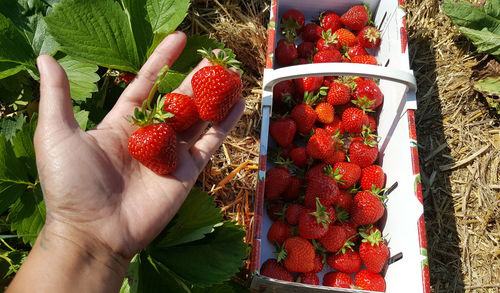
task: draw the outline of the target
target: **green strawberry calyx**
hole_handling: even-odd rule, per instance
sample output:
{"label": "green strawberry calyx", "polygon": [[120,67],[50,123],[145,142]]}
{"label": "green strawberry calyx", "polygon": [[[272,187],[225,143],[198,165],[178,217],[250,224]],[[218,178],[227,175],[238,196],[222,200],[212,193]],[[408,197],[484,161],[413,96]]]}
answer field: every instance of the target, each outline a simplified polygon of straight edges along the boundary
{"label": "green strawberry calyx", "polygon": [[[343,253],[341,254],[345,254],[348,249],[352,251],[354,251],[355,242],[349,241],[350,237],[344,244],[340,250],[336,253],[337,255]],[[353,235],[351,238],[355,237],[357,235]]]}
{"label": "green strawberry calyx", "polygon": [[298,23],[294,18],[290,17],[290,18],[283,20],[280,24],[281,31],[283,35],[284,35],[288,42],[293,43],[297,38],[297,30],[300,29],[300,25]]}
{"label": "green strawberry calyx", "polygon": [[236,56],[232,50],[228,48],[225,48],[219,51],[216,55],[212,49],[207,49],[204,48],[196,50],[202,57],[207,59],[214,65],[218,65],[222,66],[226,68],[233,68],[239,70],[242,75],[244,71],[240,70],[241,62],[236,59]]}
{"label": "green strawberry calyx", "polygon": [[331,223],[331,221],[329,217],[330,212],[327,212],[327,208],[321,204],[319,199],[320,198],[316,197],[316,210],[315,212],[311,212],[310,214],[316,217],[317,223],[318,224],[322,224],[325,229],[327,229],[329,224]]}
{"label": "green strawberry calyx", "polygon": [[360,236],[364,239],[362,239],[362,242],[366,242],[371,244],[371,246],[379,246],[381,242],[382,244],[384,240],[384,239],[381,233],[378,229],[375,229],[375,231],[373,231],[369,234],[368,234],[365,232],[360,232]]}

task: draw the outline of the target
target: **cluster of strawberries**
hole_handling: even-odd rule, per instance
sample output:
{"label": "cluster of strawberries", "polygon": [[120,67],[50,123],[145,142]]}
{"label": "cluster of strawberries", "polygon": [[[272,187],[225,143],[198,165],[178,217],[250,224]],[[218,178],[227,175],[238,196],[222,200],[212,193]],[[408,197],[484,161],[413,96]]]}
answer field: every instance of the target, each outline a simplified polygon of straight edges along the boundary
{"label": "cluster of strawberries", "polygon": [[150,103],[158,85],[165,74],[166,68],[159,74],[159,78],[153,87],[147,100],[145,100],[141,109],[135,108],[134,117],[130,117],[131,122],[139,127],[129,138],[128,147],[130,154],[139,162],[159,175],[167,175],[176,170],[178,162],[177,145],[177,134],[185,131],[201,119],[212,122],[219,122],[225,119],[231,109],[241,96],[242,84],[240,76],[229,68],[238,68],[239,64],[231,50],[225,49],[216,55],[210,50],[199,50],[199,53],[210,61],[212,65],[204,67],[194,74],[191,81],[194,97],[178,93],[170,93],[158,99],[155,107],[151,108]]}
{"label": "cluster of strawberries", "polygon": [[[356,288],[374,291],[385,291],[385,281],[381,273],[389,257],[389,252],[381,232],[376,225],[385,213],[383,190],[387,181],[383,170],[376,162],[379,154],[376,134],[377,124],[372,114],[382,105],[384,97],[375,80],[358,77],[324,77],[320,76],[281,81],[273,89],[273,112],[282,114],[270,124],[270,134],[277,144],[279,150],[273,160],[277,165],[266,172],[265,196],[268,216],[274,221],[267,233],[268,240],[277,247],[277,259],[272,258],[265,261],[260,270],[262,275],[286,281],[320,285],[318,275],[326,263],[329,267],[321,282],[325,287]],[[349,47],[364,46],[362,39],[369,17],[365,6],[355,6],[340,17],[330,11],[323,13],[321,19],[322,27],[317,26],[327,38],[321,38],[321,32],[317,33],[316,45],[318,52],[312,57],[314,63],[321,52],[332,51],[339,55],[338,44],[344,45],[345,35],[352,34],[353,43]],[[282,19],[282,27],[301,27],[300,19],[285,16],[297,14],[288,11]],[[299,47],[310,40],[307,36],[311,31],[307,25],[301,28],[303,42]],[[359,32],[357,37],[343,27],[343,25]],[[357,60],[347,52],[343,60]],[[336,48],[320,50],[324,43]],[[353,15],[362,15],[362,21],[354,21]]]}
{"label": "cluster of strawberries", "polygon": [[[280,26],[285,38],[278,41],[275,51],[276,61],[282,66],[297,64],[332,62],[347,62],[377,65],[377,60],[366,51],[366,49],[377,48],[380,43],[380,32],[376,27],[368,25],[370,22],[370,15],[367,7],[363,5],[356,5],[340,16],[334,12],[329,10],[322,12],[319,18],[319,25],[314,23],[309,23],[305,24],[305,17],[300,11],[293,9],[288,11],[282,16]],[[302,42],[296,46],[295,41],[301,36]]]}

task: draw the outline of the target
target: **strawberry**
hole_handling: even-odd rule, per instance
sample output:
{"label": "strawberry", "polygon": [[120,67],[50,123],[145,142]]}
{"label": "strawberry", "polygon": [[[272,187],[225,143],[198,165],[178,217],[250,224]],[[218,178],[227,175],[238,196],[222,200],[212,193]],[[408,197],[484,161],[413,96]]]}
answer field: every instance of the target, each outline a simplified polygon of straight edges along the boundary
{"label": "strawberry", "polygon": [[386,286],[384,278],[380,275],[381,274],[371,272],[367,270],[360,270],[355,276],[355,282],[356,286],[364,290],[381,292],[385,292]]}
{"label": "strawberry", "polygon": [[132,82],[135,77],[136,76],[132,73],[128,72],[121,72],[117,78],[116,77],[115,84],[117,84],[117,85],[122,82],[126,85],[127,85],[131,82]]}
{"label": "strawberry", "polygon": [[314,134],[307,143],[306,148],[307,153],[310,157],[318,159],[322,159],[326,158],[329,154],[335,150],[335,140],[331,136],[323,134]]}
{"label": "strawberry", "polygon": [[379,46],[380,44],[380,32],[376,27],[370,26],[366,26],[360,30],[357,36],[358,42],[359,44],[365,48],[374,48]]}
{"label": "strawberry", "polygon": [[283,203],[281,202],[273,201],[275,202],[267,202],[266,212],[271,221],[275,221],[282,217],[283,212],[285,207]]}
{"label": "strawberry", "polygon": [[219,122],[225,119],[231,109],[241,96],[242,88],[242,84],[240,76],[236,73],[228,69],[227,66],[231,66],[237,68],[240,63],[234,59],[235,55],[231,50],[225,49],[224,51],[220,51],[217,56],[210,50],[199,50],[198,52],[208,59],[214,65],[204,67],[197,71],[193,76],[191,83],[193,89],[195,102],[201,119],[213,122]]}
{"label": "strawberry", "polygon": [[286,39],[280,39],[277,44],[276,48],[275,49],[275,53],[276,59],[279,65],[283,66],[287,66],[292,64],[298,57],[298,53],[294,43],[293,42]]}
{"label": "strawberry", "polygon": [[266,171],[265,195],[266,199],[271,200],[277,200],[283,192],[287,189],[291,179],[291,175],[287,168],[279,167],[275,167],[270,169]]}
{"label": "strawberry", "polygon": [[296,237],[291,237],[285,240],[284,245],[284,249],[278,258],[278,261],[282,260],[285,268],[291,272],[309,272],[314,269],[314,265],[315,253],[314,248],[311,243],[307,240],[301,237],[295,236]]}
{"label": "strawberry", "polygon": [[304,28],[302,32],[302,39],[305,41],[313,42],[317,42],[321,37],[322,31],[323,31],[321,27],[313,23],[309,23],[304,26]]}
{"label": "strawberry", "polygon": [[319,104],[318,104],[315,109],[318,118],[317,118],[319,122],[327,124],[333,122],[334,116],[334,109],[332,105],[328,103],[324,102]]}
{"label": "strawberry", "polygon": [[350,47],[349,47],[345,53],[345,57],[350,61],[356,56],[367,55],[369,55],[368,54],[364,47],[359,44],[356,44]]}
{"label": "strawberry", "polygon": [[324,125],[323,129],[327,131],[329,135],[335,135],[337,132],[339,135],[344,134],[344,129],[342,120],[337,116],[335,115],[333,120],[331,123]]}
{"label": "strawberry", "polygon": [[358,31],[362,29],[370,20],[370,15],[367,6],[363,5],[354,5],[346,12],[340,17],[341,22],[350,29],[354,31]]}
{"label": "strawberry", "polygon": [[335,12],[328,10],[326,11],[321,13],[320,18],[320,25],[323,29],[325,31],[332,30],[330,31],[334,32],[344,26],[340,20],[339,14],[338,16]]}
{"label": "strawberry", "polygon": [[378,61],[377,60],[374,56],[370,55],[359,55],[351,58],[351,63],[367,64],[372,65],[378,65]]}
{"label": "strawberry", "polygon": [[289,30],[294,29],[296,33],[297,34],[301,32],[304,26],[305,22],[305,18],[303,14],[303,13],[298,10],[294,9],[290,9],[285,12],[281,18],[280,25],[281,29],[284,30]]}
{"label": "strawberry", "polygon": [[294,164],[299,167],[304,168],[308,165],[309,158],[305,147],[297,147],[293,149],[292,149],[290,153],[290,157]]}
{"label": "strawberry", "polygon": [[344,190],[351,187],[360,179],[361,175],[361,168],[357,164],[348,162],[338,162],[333,166],[334,174],[340,175],[338,183],[339,188]]}
{"label": "strawberry", "polygon": [[331,252],[335,253],[341,249],[344,245],[347,240],[345,231],[343,227],[335,225],[331,225],[326,232],[323,237],[319,238],[319,241],[325,249]]}
{"label": "strawberry", "polygon": [[330,88],[327,95],[327,102],[333,105],[340,105],[345,104],[349,102],[351,98],[351,89],[346,85],[342,83],[336,82],[335,81],[330,83]]}
{"label": "strawberry", "polygon": [[370,130],[370,132],[375,134],[377,130],[377,123],[374,117],[369,115],[368,116],[368,123],[367,127],[368,126]]}
{"label": "strawberry", "polygon": [[376,165],[372,165],[362,169],[361,174],[360,184],[362,190],[371,190],[374,188],[382,189],[385,185],[385,175],[383,170],[380,166]]}
{"label": "strawberry", "polygon": [[291,118],[296,122],[297,126],[297,131],[302,134],[309,134],[313,126],[317,119],[317,114],[311,106],[316,98],[310,93],[306,93],[304,99],[304,103],[295,106],[292,110],[290,114]]}
{"label": "strawberry", "polygon": [[352,274],[358,272],[362,267],[362,260],[359,254],[356,250],[352,249],[350,245],[345,245],[348,247],[340,249],[337,254],[332,254],[327,258],[327,262],[330,267],[340,272],[348,274]]}
{"label": "strawberry", "polygon": [[357,42],[356,36],[350,31],[346,29],[342,28],[337,30],[334,34],[340,48],[345,47],[349,47],[354,46]]}
{"label": "strawberry", "polygon": [[360,137],[356,137],[351,140],[349,147],[349,157],[351,162],[357,164],[360,168],[365,168],[373,164],[376,160],[378,156],[378,152],[377,143],[373,138],[369,137],[365,138]]}
{"label": "strawberry", "polygon": [[310,93],[314,93],[320,88],[323,83],[324,77],[320,76],[311,76],[309,77],[305,77],[297,79],[294,80],[295,85],[297,90],[297,93],[299,97],[304,97],[304,96],[306,92]]}
{"label": "strawberry", "polygon": [[324,163],[331,165],[333,165],[339,162],[343,162],[345,159],[345,152],[340,149],[336,149],[324,159],[323,160]]}
{"label": "strawberry", "polygon": [[[357,231],[358,225],[352,220],[352,216],[347,222],[343,223],[342,224],[346,232],[348,240],[349,238],[351,242],[356,242],[358,239],[358,229]],[[351,206],[353,206],[353,201],[351,201]],[[352,207],[348,210],[351,211],[352,211]]]}
{"label": "strawberry", "polygon": [[314,269],[310,272],[314,273],[318,273],[322,271],[324,266],[323,259],[323,258],[320,254],[316,254],[314,261]]}
{"label": "strawberry", "polygon": [[285,80],[276,84],[273,89],[273,112],[282,113],[288,112],[294,102],[296,103],[298,102],[296,96],[296,90],[295,85],[292,80]]}
{"label": "strawberry", "polygon": [[363,129],[363,125],[368,124],[368,115],[362,110],[358,108],[354,107],[346,108],[342,114],[342,124],[346,132],[353,133],[360,133]]}
{"label": "strawberry", "polygon": [[346,212],[350,213],[353,203],[353,199],[351,195],[347,191],[343,190],[339,190],[338,197],[337,206],[341,208]]}
{"label": "strawberry", "polygon": [[303,205],[297,204],[292,204],[287,207],[285,214],[285,217],[288,224],[293,225],[297,225],[299,220],[300,215],[307,209]]}
{"label": "strawberry", "polygon": [[284,193],[282,194],[283,200],[290,202],[295,200],[300,196],[301,192],[302,181],[299,177],[295,176],[292,176],[288,187]]}
{"label": "strawberry", "polygon": [[385,208],[377,192],[364,191],[360,191],[354,196],[352,212],[351,216],[354,221],[357,225],[362,225],[373,224],[377,222],[383,215],[385,211]]}
{"label": "strawberry", "polygon": [[260,274],[267,277],[281,280],[291,282],[293,282],[293,277],[283,266],[278,263],[276,259],[270,258],[265,261],[262,265],[260,269]]}
{"label": "strawberry", "polygon": [[315,46],[313,42],[310,42],[304,41],[297,46],[297,49],[299,57],[306,59],[312,59],[313,56],[315,52]]}
{"label": "strawberry", "polygon": [[365,265],[368,270],[375,273],[379,273],[382,269],[387,261],[390,255],[389,250],[385,244],[384,245],[384,240],[379,230],[368,234],[362,233],[361,235],[363,238],[362,242],[359,248],[359,254]]}
{"label": "strawberry", "polygon": [[[333,176],[332,166],[327,166],[322,169],[317,169],[311,168],[306,176],[307,186],[305,195],[304,200],[304,205],[309,208],[314,208],[316,205],[316,199],[319,199],[321,204],[328,207],[329,206],[336,203],[338,199],[338,193],[339,189]],[[307,176],[313,177],[308,179]],[[318,165],[323,167],[323,164]]]}
{"label": "strawberry", "polygon": [[298,231],[300,236],[306,239],[317,239],[323,237],[327,233],[329,225],[331,221],[326,207],[321,204],[317,198],[316,203],[316,210],[311,209],[307,209],[299,216],[298,227]]}
{"label": "strawberry", "polygon": [[335,49],[330,49],[328,50],[323,50],[316,53],[313,58],[313,63],[323,63],[338,62],[342,62],[342,57],[339,51]]}
{"label": "strawberry", "polygon": [[354,100],[355,100],[357,105],[361,108],[375,109],[381,105],[383,101],[384,96],[381,91],[379,87],[373,80],[369,79],[365,79],[359,83],[353,93]]}
{"label": "strawberry", "polygon": [[340,46],[336,38],[336,35],[333,34],[331,29],[329,29],[323,31],[320,39],[316,42],[316,47],[318,51],[329,50],[339,50]]}
{"label": "strawberry", "polygon": [[347,274],[340,272],[329,272],[324,275],[323,282],[323,286],[326,286],[340,288],[351,288],[354,286],[354,282],[352,278]]}
{"label": "strawberry", "polygon": [[297,128],[295,121],[289,118],[284,118],[273,121],[269,127],[270,134],[272,137],[280,146],[285,147],[291,144],[294,138]]}
{"label": "strawberry", "polygon": [[177,93],[169,93],[164,96],[165,102],[163,107],[163,111],[173,114],[173,116],[164,120],[173,127],[176,132],[180,132],[190,127],[200,119],[198,114],[196,105],[193,99],[189,96]]}
{"label": "strawberry", "polygon": [[268,230],[267,237],[270,243],[274,244],[277,243],[278,245],[282,245],[285,240],[290,237],[291,237],[292,231],[290,227],[283,221],[275,221]]}
{"label": "strawberry", "polygon": [[319,279],[317,275],[311,272],[307,272],[309,273],[302,273],[297,276],[296,282],[305,284],[314,285],[319,285]]}

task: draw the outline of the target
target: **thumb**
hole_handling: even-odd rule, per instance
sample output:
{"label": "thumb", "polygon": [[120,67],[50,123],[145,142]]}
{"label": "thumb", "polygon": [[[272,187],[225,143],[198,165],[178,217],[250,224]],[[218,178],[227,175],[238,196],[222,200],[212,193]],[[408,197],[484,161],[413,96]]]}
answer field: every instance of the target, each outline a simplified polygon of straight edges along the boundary
{"label": "thumb", "polygon": [[64,70],[53,57],[46,55],[40,55],[37,60],[37,65],[40,72],[40,97],[39,110],[38,127],[46,134],[52,133],[52,131],[60,132],[73,131],[79,127],[74,117],[71,99],[69,82],[66,74]]}

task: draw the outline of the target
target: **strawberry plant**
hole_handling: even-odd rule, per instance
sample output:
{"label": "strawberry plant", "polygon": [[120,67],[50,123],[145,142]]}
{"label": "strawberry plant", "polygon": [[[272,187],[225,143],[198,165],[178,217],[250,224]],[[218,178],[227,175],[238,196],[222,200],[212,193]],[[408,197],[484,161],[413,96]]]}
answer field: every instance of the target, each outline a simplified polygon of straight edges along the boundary
{"label": "strawberry plant", "polygon": [[[4,288],[23,262],[45,221],[45,205],[36,167],[33,137],[37,123],[38,91],[40,75],[35,63],[38,54],[52,55],[66,71],[70,85],[75,118],[83,130],[92,128],[99,123],[159,43],[181,23],[186,15],[190,2],[186,0],[5,0],[0,7],[0,107],[0,214],[0,278],[5,280],[0,284]],[[167,290],[177,292],[209,292],[215,290],[242,291],[235,284],[226,282],[243,264],[247,248],[243,241],[243,229],[232,222],[224,221],[219,209],[206,193],[193,189],[176,215],[165,229],[149,246],[134,257],[120,292],[158,292]],[[188,37],[186,47],[158,85],[158,92],[168,94],[178,86],[202,58],[196,52],[203,48],[224,48],[222,44],[206,36],[194,35]],[[167,95],[168,105],[162,105],[164,113],[184,113],[175,119],[196,120],[188,113],[195,105],[181,106],[183,97]]]}

